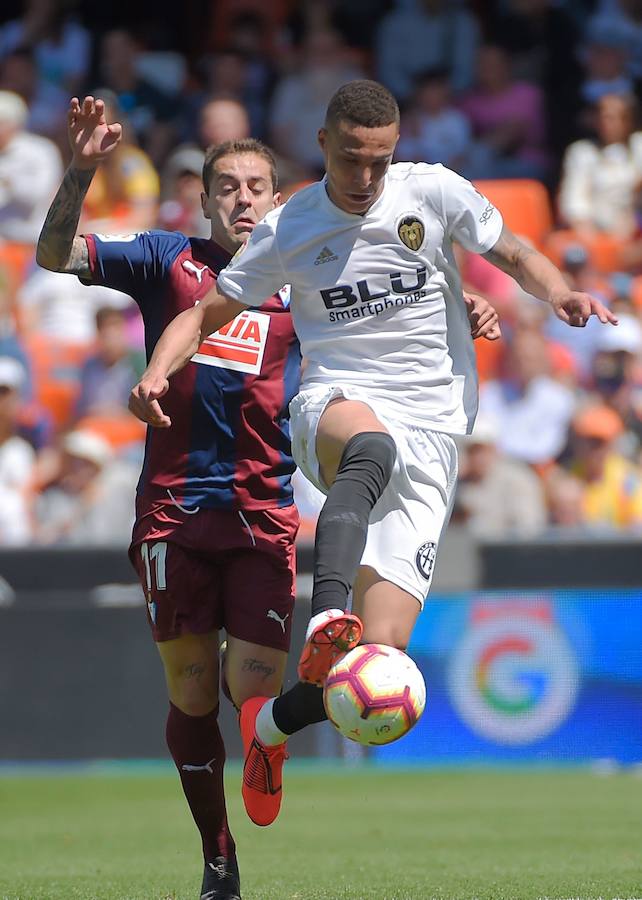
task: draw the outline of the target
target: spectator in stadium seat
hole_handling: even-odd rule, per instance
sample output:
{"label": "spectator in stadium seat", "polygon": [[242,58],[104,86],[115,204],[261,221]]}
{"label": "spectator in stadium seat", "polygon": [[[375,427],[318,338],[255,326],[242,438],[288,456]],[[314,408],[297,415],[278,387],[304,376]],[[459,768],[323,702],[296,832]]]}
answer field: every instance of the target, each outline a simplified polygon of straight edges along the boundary
{"label": "spectator in stadium seat", "polygon": [[16,93],[0,90],[0,239],[35,245],[47,208],[62,174],[62,164],[59,152],[53,143],[46,138],[28,132],[25,127],[29,111],[24,101]]}
{"label": "spectator in stadium seat", "polygon": [[511,56],[516,78],[540,86],[546,98],[545,108],[547,144],[556,158],[577,134],[576,118],[579,105],[579,91],[582,72],[580,62],[571,48],[578,47],[581,35],[580,26],[565,6],[553,0],[505,0],[492,5],[496,8],[489,15],[488,32]]}
{"label": "spectator in stadium seat", "polygon": [[158,222],[159,227],[167,230],[187,232],[199,237],[209,237],[209,225],[202,215],[201,194],[203,189],[202,178],[202,171],[205,155],[200,148],[193,146],[180,146],[170,155],[164,167],[161,180],[162,200],[159,211]]}
{"label": "spectator in stadium seat", "polygon": [[418,0],[415,6],[405,5],[393,10],[382,19],[377,31],[375,56],[379,78],[400,101],[406,101],[412,92],[414,78],[421,72],[429,68],[444,67],[448,68],[452,89],[458,92],[470,87],[473,80],[475,59],[479,40],[479,26],[473,14],[466,8],[467,4],[456,4],[446,0]]}
{"label": "spectator in stadium seat", "polygon": [[521,538],[536,535],[545,529],[547,517],[544,494],[540,480],[529,466],[515,459],[510,459],[498,449],[498,442],[500,435],[499,424],[489,416],[479,415],[471,435],[461,440],[460,447],[462,454],[458,486],[455,500],[457,520],[463,523],[478,538],[516,537]]}
{"label": "spectator in stadium seat", "polygon": [[433,69],[420,74],[415,83],[412,99],[405,113],[395,157],[399,160],[417,160],[433,163],[439,162],[457,170],[465,170],[472,141],[470,124],[465,115],[453,106],[447,69]]}
{"label": "spectator in stadium seat", "polygon": [[560,529],[578,531],[584,530],[586,525],[583,504],[584,488],[579,478],[559,466],[555,466],[550,472],[546,473],[543,483],[546,497],[549,526],[555,529]]}
{"label": "spectator in stadium seat", "polygon": [[597,104],[596,135],[594,139],[584,139],[571,144],[565,151],[559,197],[559,211],[564,221],[583,239],[591,240],[598,232],[604,232],[623,240],[631,238],[638,226],[636,219],[636,193],[642,180],[642,133],[637,128],[637,105],[634,96],[609,94],[602,97]]}
{"label": "spectator in stadium seat", "polygon": [[259,13],[248,10],[239,12],[230,23],[229,47],[244,58],[246,67],[243,99],[250,115],[251,133],[255,136],[261,137],[265,134],[267,102],[275,77],[274,67],[266,50],[267,42],[267,32],[265,20]]}
{"label": "spectator in stadium seat", "polygon": [[29,131],[49,137],[56,141],[60,132],[60,120],[66,107],[67,95],[62,89],[49,81],[39,78],[34,53],[29,47],[22,47],[12,51],[0,63],[0,90],[12,91],[20,96],[27,103],[29,112],[26,126]]}
{"label": "spectator in stadium seat", "polygon": [[[130,138],[135,134],[137,142],[156,164],[164,159],[175,136],[174,121],[178,111],[175,99],[141,77],[138,67],[142,49],[139,43],[130,32],[122,29],[116,29],[105,33],[100,44],[100,72],[106,87],[116,96],[119,108],[128,119]],[[105,90],[100,95],[105,97]]]}
{"label": "spectator in stadium seat", "polygon": [[32,534],[30,514],[30,487],[36,459],[32,446],[18,434],[18,422],[22,391],[26,377],[26,372],[22,365],[14,358],[2,356],[0,360],[0,546],[23,545],[30,542]]}
{"label": "spectator in stadium seat", "polygon": [[587,29],[585,47],[582,55],[584,60],[585,69],[581,90],[581,97],[584,103],[593,107],[604,96],[609,94],[629,96],[634,93],[634,83],[628,71],[629,47],[626,35],[621,29],[612,26],[608,21],[600,22],[593,20],[593,24]]}
{"label": "spectator in stadium seat", "polygon": [[282,156],[289,157],[312,172],[322,172],[323,159],[317,140],[318,122],[322,120],[329,99],[341,85],[361,75],[349,58],[346,48],[338,32],[327,29],[306,33],[300,49],[300,64],[297,71],[284,76],[276,86],[269,115],[269,129],[274,147]]}
{"label": "spectator in stadium seat", "polygon": [[582,506],[587,526],[595,530],[633,529],[637,531],[642,528],[642,479],[639,468],[626,459],[616,448],[616,443],[623,433],[624,425],[619,415],[609,407],[598,405],[590,405],[579,412],[573,420],[572,433],[572,454],[567,466],[568,470],[580,480],[583,486]]}
{"label": "spectator in stadium seat", "polygon": [[591,387],[596,400],[615,411],[621,418],[628,432],[631,441],[636,442],[629,455],[633,456],[642,445],[642,374],[640,367],[642,362],[642,328],[638,319],[630,314],[619,314],[619,326],[608,339],[602,333],[596,336],[595,353],[592,364],[592,380]]}
{"label": "spectator in stadium seat", "polygon": [[36,529],[35,542],[46,545],[127,545],[131,532],[136,481],[138,473],[137,466],[114,458],[113,451],[105,438],[88,430],[75,430],[66,435],[62,441],[55,475],[36,498],[35,505]]}
{"label": "spectator in stadium seat", "polygon": [[98,231],[136,232],[153,227],[156,221],[160,191],[159,177],[150,158],[136,143],[125,114],[115,94],[111,91],[100,90],[111,119],[122,122],[125,136],[115,152],[109,156],[105,164],[97,172],[87,196],[84,210],[88,228]]}
{"label": "spectator in stadium seat", "polygon": [[76,280],[66,279],[63,274],[38,268],[31,272],[19,290],[17,300],[20,317],[27,335],[40,335],[59,343],[89,344],[95,339],[96,333],[95,315],[99,308],[108,306],[125,310],[133,304],[131,297],[119,291],[100,285],[85,285]]}
{"label": "spectator in stadium seat", "polygon": [[589,32],[617,31],[625,42],[629,50],[628,71],[635,82],[639,84],[642,80],[642,3],[638,0],[600,0],[595,15],[590,19],[587,27]]}
{"label": "spectator in stadium seat", "polygon": [[90,32],[73,16],[72,4],[62,3],[57,0],[26,0],[22,17],[10,20],[0,28],[0,61],[18,49],[28,47],[33,48],[39,80],[65,92],[65,96],[77,90],[88,71],[91,48]]}
{"label": "spectator in stadium seat", "polygon": [[[570,243],[564,249],[560,267],[563,274],[573,290],[585,291],[595,296],[608,305],[612,292],[607,281],[597,273],[592,263],[590,253],[582,244]],[[589,320],[586,327],[574,335],[575,341],[569,341],[566,329],[558,327],[555,317],[548,317],[545,329],[546,337],[567,348],[572,354],[577,363],[581,380],[586,384],[590,378],[591,367],[600,330]]]}
{"label": "spectator in stadium seat", "polygon": [[550,163],[546,149],[546,133],[544,97],[538,85],[514,80],[511,69],[512,62],[506,51],[499,46],[485,45],[478,54],[475,86],[463,97],[459,107],[470,121],[476,141],[474,154],[469,163],[467,174],[473,178],[544,178]]}
{"label": "spectator in stadium seat", "polygon": [[145,369],[145,360],[143,354],[133,351],[129,345],[127,329],[127,319],[123,310],[103,306],[96,314],[96,350],[85,362],[81,369],[80,380],[81,387],[75,410],[75,418],[81,418],[88,415],[129,415],[127,408],[130,390]]}
{"label": "spectator in stadium seat", "polygon": [[565,445],[569,426],[575,407],[574,393],[551,377],[546,339],[538,332],[518,331],[507,348],[503,378],[483,384],[480,391],[480,411],[498,421],[500,432],[498,446],[507,455],[531,464],[544,465],[555,459]]}
{"label": "spectator in stadium seat", "polygon": [[248,113],[244,106],[237,100],[225,98],[214,98],[204,105],[200,113],[199,128],[200,144],[204,150],[210,146],[233,140],[241,140],[250,137],[250,126]]}

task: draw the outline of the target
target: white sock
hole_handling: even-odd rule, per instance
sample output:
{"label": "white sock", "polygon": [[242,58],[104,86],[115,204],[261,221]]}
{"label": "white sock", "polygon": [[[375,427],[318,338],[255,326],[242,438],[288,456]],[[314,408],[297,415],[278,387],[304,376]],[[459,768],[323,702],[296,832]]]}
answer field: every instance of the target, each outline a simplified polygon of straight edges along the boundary
{"label": "white sock", "polygon": [[275,724],[272,712],[274,699],[271,699],[262,706],[257,716],[255,726],[257,738],[266,746],[272,746],[281,744],[285,742],[289,736],[280,730]]}
{"label": "white sock", "polygon": [[330,609],[317,614],[310,619],[306,632],[306,640],[308,640],[313,632],[319,625],[324,624],[329,620],[345,614],[345,610],[337,609]]}

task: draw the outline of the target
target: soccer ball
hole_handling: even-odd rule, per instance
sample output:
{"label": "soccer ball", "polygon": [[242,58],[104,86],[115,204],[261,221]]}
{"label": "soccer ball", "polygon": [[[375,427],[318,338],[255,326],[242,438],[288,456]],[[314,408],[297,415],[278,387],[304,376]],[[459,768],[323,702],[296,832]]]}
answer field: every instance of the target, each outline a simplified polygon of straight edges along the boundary
{"label": "soccer ball", "polygon": [[331,668],[324,687],[324,702],[328,718],[344,737],[365,745],[381,745],[390,743],[402,737],[416,724],[424,709],[426,693],[423,677],[413,660],[400,650],[380,644],[365,644],[355,648]]}

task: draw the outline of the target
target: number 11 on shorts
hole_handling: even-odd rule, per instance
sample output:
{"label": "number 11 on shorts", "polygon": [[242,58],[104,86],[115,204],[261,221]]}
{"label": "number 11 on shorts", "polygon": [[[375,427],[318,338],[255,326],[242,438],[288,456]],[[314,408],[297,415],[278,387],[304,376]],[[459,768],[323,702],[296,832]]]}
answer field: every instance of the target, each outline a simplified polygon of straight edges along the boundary
{"label": "number 11 on shorts", "polygon": [[152,565],[154,564],[155,573],[156,589],[160,591],[166,590],[166,564],[167,542],[156,542],[150,546],[146,541],[141,544],[141,555],[145,568],[147,590],[150,594],[154,588],[152,577]]}

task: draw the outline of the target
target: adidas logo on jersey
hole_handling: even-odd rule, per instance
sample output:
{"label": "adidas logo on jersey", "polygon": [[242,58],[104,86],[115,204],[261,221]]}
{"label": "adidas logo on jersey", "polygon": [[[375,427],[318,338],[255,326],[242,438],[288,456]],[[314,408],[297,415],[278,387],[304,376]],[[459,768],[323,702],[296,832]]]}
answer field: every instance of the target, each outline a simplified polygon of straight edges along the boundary
{"label": "adidas logo on jersey", "polygon": [[316,258],[314,262],[315,266],[323,264],[332,261],[336,261],[338,257],[326,244],[322,249]]}

